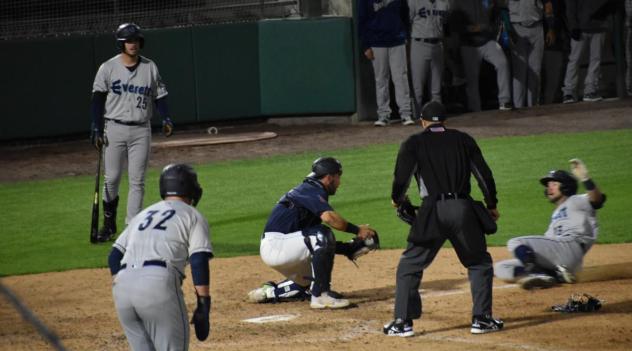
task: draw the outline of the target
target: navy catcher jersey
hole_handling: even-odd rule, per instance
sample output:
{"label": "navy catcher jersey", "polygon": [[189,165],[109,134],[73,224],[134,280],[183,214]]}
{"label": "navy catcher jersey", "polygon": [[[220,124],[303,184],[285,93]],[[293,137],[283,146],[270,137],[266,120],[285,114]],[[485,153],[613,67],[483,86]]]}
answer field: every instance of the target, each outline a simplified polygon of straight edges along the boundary
{"label": "navy catcher jersey", "polygon": [[318,181],[308,177],[303,183],[297,186],[281,197],[273,209],[271,214],[265,227],[264,232],[272,232],[289,233],[298,231],[313,226],[320,224],[322,221],[320,217],[323,212],[333,210],[328,201],[328,195],[322,184]]}

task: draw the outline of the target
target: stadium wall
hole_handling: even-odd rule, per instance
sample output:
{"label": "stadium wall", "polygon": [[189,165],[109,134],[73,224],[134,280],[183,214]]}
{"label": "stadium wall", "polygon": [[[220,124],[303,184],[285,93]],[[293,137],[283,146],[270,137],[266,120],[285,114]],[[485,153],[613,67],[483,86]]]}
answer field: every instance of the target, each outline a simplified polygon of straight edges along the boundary
{"label": "stadium wall", "polygon": [[[355,111],[352,19],[347,17],[328,17],[311,19],[269,20],[256,22],[214,25],[145,31],[146,43],[143,54],[156,62],[169,92],[169,104],[175,125],[282,115],[303,115],[349,113]],[[113,35],[97,35],[31,40],[0,41],[0,74],[4,79],[0,92],[4,124],[0,131],[0,140],[56,137],[90,132],[90,103],[92,83],[98,66],[116,53]],[[155,116],[152,123],[159,125],[161,120]]]}

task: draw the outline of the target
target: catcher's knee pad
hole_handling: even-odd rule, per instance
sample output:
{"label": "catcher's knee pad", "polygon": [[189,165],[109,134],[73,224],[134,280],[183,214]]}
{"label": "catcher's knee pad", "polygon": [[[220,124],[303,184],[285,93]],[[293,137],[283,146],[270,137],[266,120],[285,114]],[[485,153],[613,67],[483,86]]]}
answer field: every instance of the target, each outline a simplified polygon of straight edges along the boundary
{"label": "catcher's knee pad", "polygon": [[333,231],[328,227],[323,225],[313,226],[302,231],[305,238],[305,242],[312,255],[316,254],[318,252],[322,254],[331,255],[335,254],[335,249],[336,245],[335,238]]}

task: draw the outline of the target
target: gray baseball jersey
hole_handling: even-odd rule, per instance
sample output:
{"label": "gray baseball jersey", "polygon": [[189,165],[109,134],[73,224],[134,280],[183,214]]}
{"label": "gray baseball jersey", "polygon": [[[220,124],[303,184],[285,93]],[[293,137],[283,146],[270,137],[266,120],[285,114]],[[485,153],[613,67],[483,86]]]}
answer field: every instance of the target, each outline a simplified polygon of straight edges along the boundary
{"label": "gray baseball jersey", "polygon": [[93,88],[93,92],[107,92],[104,115],[105,123],[104,133],[107,143],[104,152],[104,167],[105,171],[103,199],[107,202],[112,201],[118,197],[120,182],[125,163],[128,162],[129,185],[127,208],[125,223],[127,223],[142,209],[144,193],[144,180],[150,152],[151,138],[151,127],[149,121],[153,115],[154,107],[154,101],[167,95],[167,91],[163,83],[155,63],[145,57],[139,56],[140,62],[134,70],[130,71],[122,62],[120,53],[101,65],[95,77]]}
{"label": "gray baseball jersey", "polygon": [[113,294],[119,320],[124,329],[132,349],[137,350],[151,349],[148,345],[152,345],[159,350],[188,350],[189,328],[186,308],[181,287],[184,269],[191,255],[200,252],[213,252],[209,236],[209,227],[205,218],[193,207],[181,201],[161,201],[145,209],[136,216],[112,246],[124,253],[121,263],[122,268],[114,279]]}
{"label": "gray baseball jersey", "polygon": [[542,21],[544,16],[544,3],[540,0],[508,0],[508,4],[510,19],[511,23],[519,23],[525,26],[531,26],[536,23]]}
{"label": "gray baseball jersey", "polygon": [[410,55],[411,77],[413,85],[415,107],[419,114],[424,103],[423,101],[424,91],[430,77],[431,95],[432,100],[442,102],[441,93],[442,75],[444,67],[443,46],[441,41],[444,36],[444,27],[446,23],[450,5],[448,0],[408,0],[409,14],[412,25]]}
{"label": "gray baseball jersey", "polygon": [[[544,235],[519,237],[511,239],[507,244],[509,251],[513,253],[516,247],[523,245],[531,247],[535,254],[537,266],[554,271],[556,265],[563,265],[573,272],[577,272],[581,269],[583,257],[598,237],[598,226],[596,216],[596,211],[591,205],[587,194],[571,196],[554,210],[549,227]],[[496,276],[505,280],[512,280],[517,278],[515,271],[516,267],[524,267],[518,259],[499,261],[494,268]]]}
{"label": "gray baseball jersey", "polygon": [[107,92],[104,118],[122,121],[142,123],[148,121],[153,116],[154,101],[168,94],[166,88],[163,83],[155,63],[149,59],[139,56],[140,63],[136,69],[131,72],[122,62],[119,54],[105,62],[101,65],[96,75],[93,86],[93,92]]}

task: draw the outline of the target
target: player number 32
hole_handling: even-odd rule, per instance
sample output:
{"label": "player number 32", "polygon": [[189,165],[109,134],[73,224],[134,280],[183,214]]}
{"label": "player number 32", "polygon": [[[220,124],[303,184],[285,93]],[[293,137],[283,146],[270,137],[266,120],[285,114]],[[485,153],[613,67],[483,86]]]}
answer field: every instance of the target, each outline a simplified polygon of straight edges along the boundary
{"label": "player number 32", "polygon": [[[168,228],[163,224],[174,216],[176,212],[172,208],[161,213],[159,216],[163,218],[152,228],[158,230],[165,230]],[[154,220],[155,215],[160,211],[152,210],[153,211],[148,211],[147,215],[142,223],[139,224],[138,229],[140,231],[147,229],[151,225]]]}

